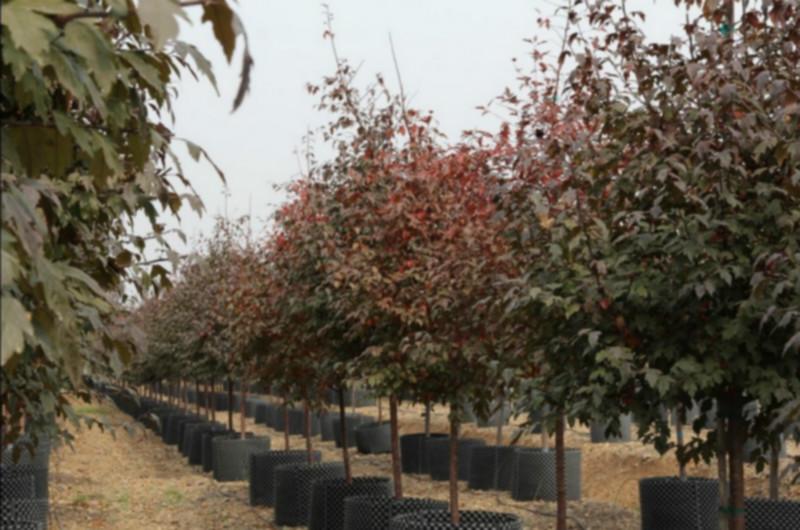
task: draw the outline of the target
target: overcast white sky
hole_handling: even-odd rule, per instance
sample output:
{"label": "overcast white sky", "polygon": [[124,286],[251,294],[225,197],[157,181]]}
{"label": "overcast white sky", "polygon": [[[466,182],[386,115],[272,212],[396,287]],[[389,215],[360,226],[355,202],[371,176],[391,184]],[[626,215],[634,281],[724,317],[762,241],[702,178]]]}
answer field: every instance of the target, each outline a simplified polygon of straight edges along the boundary
{"label": "overcast white sky", "polygon": [[[305,85],[332,73],[335,67],[328,41],[323,38],[323,4],[315,0],[239,0],[234,6],[246,26],[255,63],[250,93],[237,113],[229,112],[238,81],[240,55],[227,65],[208,24],[195,23],[182,28],[180,38],[195,44],[212,60],[221,95],[217,96],[209,84],[186,77],[180,84],[175,106],[177,135],[202,145],[227,174],[229,195],[227,207],[230,217],[252,212],[257,227],[283,199],[273,186],[286,183],[299,172],[295,153],[306,130],[321,123],[321,116],[314,110],[315,98],[306,93]],[[491,128],[496,118],[481,115],[474,107],[486,103],[508,86],[516,86],[511,57],[524,58],[530,47],[522,40],[537,33],[536,18],[542,14],[552,14],[559,0],[329,0],[339,54],[355,65],[364,63],[358,78],[367,82],[379,71],[392,83],[396,82],[388,36],[391,32],[407,93],[416,108],[433,109],[442,130],[454,139],[463,130],[480,126]],[[190,238],[209,231],[215,215],[225,211],[224,186],[207,164],[194,164],[180,144],[176,147],[185,168],[208,210],[201,219],[185,213],[181,227]],[[684,17],[671,0],[631,0],[628,6],[647,12],[646,32],[659,41],[678,31]]]}

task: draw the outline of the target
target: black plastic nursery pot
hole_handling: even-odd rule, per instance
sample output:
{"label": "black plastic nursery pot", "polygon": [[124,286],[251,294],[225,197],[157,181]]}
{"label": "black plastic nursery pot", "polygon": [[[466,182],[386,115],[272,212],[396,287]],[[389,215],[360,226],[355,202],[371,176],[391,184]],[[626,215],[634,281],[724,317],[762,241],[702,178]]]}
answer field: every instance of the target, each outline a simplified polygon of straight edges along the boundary
{"label": "black plastic nursery pot", "polygon": [[[287,451],[269,451],[250,454],[249,497],[251,505],[261,505],[271,507],[275,505],[275,469],[279,466],[287,464],[299,464],[308,462],[308,456],[305,450],[291,450]],[[311,453],[311,462],[316,463],[321,460],[321,454],[318,450]]]}
{"label": "black plastic nursery pot", "polygon": [[747,498],[745,501],[745,517],[747,530],[796,530],[800,525],[800,502],[788,500],[772,500],[764,498]]}
{"label": "black plastic nursery pot", "polygon": [[374,454],[387,453],[391,452],[391,427],[389,422],[369,422],[357,426],[355,430],[356,445],[359,453],[366,454]]}
{"label": "black plastic nursery pot", "polygon": [[426,510],[448,510],[448,502],[422,498],[408,498],[396,499],[391,497],[376,495],[346,497],[344,504],[344,530],[388,530],[391,521],[395,516]]}
{"label": "black plastic nursery pot", "polygon": [[430,510],[401,515],[394,517],[389,526],[390,530],[522,530],[522,522],[518,516],[506,513],[483,511],[460,511],[460,523],[457,527],[451,523],[451,516],[450,511]]}
{"label": "black plastic nursery pot", "polygon": [[[449,470],[450,460],[449,456],[450,446],[450,437],[443,438],[433,438],[428,441],[427,446],[428,472],[433,480],[444,481],[449,480]],[[485,441],[481,439],[471,438],[460,438],[458,441],[458,480],[468,480],[472,453],[472,449],[477,446],[485,446]]]}
{"label": "black plastic nursery pot", "polygon": [[268,414],[271,414],[270,409],[271,405],[269,403],[262,401],[256,401],[254,405],[253,416],[254,422],[258,424],[263,424],[269,426],[268,418]]}
{"label": "black plastic nursery pot", "polygon": [[335,435],[333,427],[333,421],[335,413],[331,411],[324,411],[319,413],[320,433],[322,441],[335,441]]}
{"label": "black plastic nursery pot", "polygon": [[187,450],[186,454],[189,465],[202,465],[203,461],[203,435],[207,433],[216,432],[229,432],[224,425],[212,423],[190,425],[185,434],[184,439],[187,444]]}
{"label": "black plastic nursery pot", "polygon": [[226,429],[221,431],[211,431],[202,434],[201,464],[204,472],[209,472],[213,470],[213,450],[212,443],[215,438],[219,437],[232,438],[236,436],[236,434]]}
{"label": "black plastic nursery pot", "polygon": [[310,515],[312,486],[315,481],[333,478],[344,478],[345,474],[343,462],[330,462],[329,463],[299,464],[286,464],[276,467],[274,476],[275,498],[274,523],[279,526],[305,526],[309,523]]}
{"label": "black plastic nursery pot", "polygon": [[[556,494],[555,451],[551,450],[546,451],[536,448],[517,448],[514,455],[511,489],[511,495],[514,500],[537,500],[556,501]],[[567,500],[581,500],[581,453],[579,449],[566,448],[565,453],[565,464],[566,496]]]}
{"label": "black plastic nursery pot", "polygon": [[[10,524],[25,523],[39,524],[42,528],[46,528],[49,505],[49,462],[51,447],[50,442],[46,440],[40,440],[35,448],[34,455],[30,454],[27,446],[22,443],[17,444],[20,450],[17,461],[14,461],[14,446],[8,447],[3,451],[0,466],[0,478],[2,478],[2,502],[0,506],[0,519]],[[26,442],[27,438],[23,438],[20,442]]]}
{"label": "black plastic nursery pot", "polygon": [[515,448],[508,446],[474,446],[472,450],[468,480],[469,488],[475,490],[510,490],[513,471]]}
{"label": "black plastic nursery pot", "polygon": [[683,480],[677,477],[654,477],[639,480],[639,489],[642,530],[665,530],[670,529],[703,530],[716,530],[719,525],[719,487],[717,479],[699,478],[693,477]]}
{"label": "black plastic nursery pot", "polygon": [[387,477],[354,477],[349,485],[344,478],[336,478],[317,481],[312,485],[311,508],[309,530],[342,530],[344,526],[344,504],[346,498],[358,495],[369,495],[390,497],[391,491],[391,480]]}
{"label": "black plastic nursery pot", "polygon": [[177,445],[180,441],[180,424],[189,421],[197,421],[197,418],[193,415],[181,414],[183,415],[172,415],[167,417],[164,430],[163,441],[168,445]]}
{"label": "black plastic nursery pot", "polygon": [[[271,412],[269,416],[267,425],[275,430],[279,432],[284,432],[285,428],[286,421],[285,412],[286,407],[283,405],[273,405]],[[289,406],[289,413],[293,409]]]}
{"label": "black plastic nursery pot", "polygon": [[214,394],[214,404],[216,411],[226,411],[228,408],[228,397],[227,393],[218,392]]}
{"label": "black plastic nursery pot", "polygon": [[606,435],[606,430],[608,426],[608,422],[593,422],[590,428],[591,443],[618,443],[629,442],[631,439],[631,416],[627,414],[620,416],[620,435]]}
{"label": "black plastic nursery pot", "polygon": [[184,456],[187,454],[184,451],[184,441],[186,437],[186,433],[187,427],[194,425],[201,424],[207,422],[203,418],[195,417],[188,420],[178,422],[178,439],[177,446],[180,453]]}
{"label": "black plastic nursery pot", "polygon": [[441,433],[432,433],[427,436],[423,433],[416,433],[412,434],[407,434],[400,437],[401,462],[403,473],[418,474],[428,474],[427,445],[430,440],[439,438],[446,439],[449,435]]}
{"label": "black plastic nursery pot", "polygon": [[245,405],[245,418],[253,418],[255,414],[255,408],[258,402],[259,401],[251,398],[247,398]]}
{"label": "black plastic nursery pot", "polygon": [[197,421],[186,423],[183,426],[182,432],[178,446],[181,454],[186,457],[188,457],[193,434],[196,429],[210,424],[206,421],[197,420]]}
{"label": "black plastic nursery pot", "polygon": [[247,480],[249,475],[249,469],[250,455],[257,452],[261,452],[270,449],[270,438],[265,436],[251,436],[244,438],[229,438],[219,437],[212,440],[213,464],[213,476],[216,481],[223,482],[243,480]]}
{"label": "black plastic nursery pot", "polygon": [[[289,435],[305,435],[305,427],[304,423],[305,419],[305,414],[303,409],[289,409]],[[310,436],[317,436],[320,432],[320,426],[318,417],[309,411],[310,421]]]}
{"label": "black plastic nursery pot", "polygon": [[[348,447],[354,447],[356,444],[355,430],[359,425],[370,422],[371,418],[357,414],[346,414],[345,421],[345,425],[347,436]],[[334,433],[334,440],[337,447],[342,447],[341,426],[340,416],[336,415],[332,421],[332,426]]]}

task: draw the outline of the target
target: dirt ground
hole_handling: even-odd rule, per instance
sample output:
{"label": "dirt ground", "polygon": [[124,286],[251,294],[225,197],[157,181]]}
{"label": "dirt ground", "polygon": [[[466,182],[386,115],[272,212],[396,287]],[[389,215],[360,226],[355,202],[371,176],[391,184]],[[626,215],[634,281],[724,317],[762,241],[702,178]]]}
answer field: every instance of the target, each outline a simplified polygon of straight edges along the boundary
{"label": "dirt ground", "polygon": [[[247,482],[218,483],[198,468],[189,466],[176,447],[163,444],[159,437],[133,423],[109,401],[90,405],[76,405],[79,412],[105,417],[118,427],[113,434],[96,429],[83,429],[75,434],[74,449],[63,447],[55,451],[51,460],[51,528],[68,530],[99,529],[139,530],[144,529],[273,529],[271,509],[249,506]],[[578,428],[567,433],[567,446],[582,449],[582,502],[570,503],[571,528],[590,530],[633,530],[639,528],[638,497],[638,478],[677,474],[673,456],[660,457],[655,450],[638,442],[591,445],[587,428]],[[554,527],[554,504],[546,502],[515,502],[508,493],[470,491],[461,482],[460,495],[463,508],[513,512],[521,516],[527,529],[549,529]],[[404,475],[404,493],[408,496],[448,499],[447,485],[422,476]],[[353,450],[351,454],[354,475],[390,475],[389,455],[359,455]],[[422,407],[402,407],[401,412],[401,434],[422,431]],[[767,490],[766,477],[747,469],[747,495],[764,495]],[[284,435],[248,421],[248,430],[270,436],[273,449],[284,449]],[[320,442],[317,436],[313,447],[322,452],[323,461],[341,460],[341,451],[331,442]],[[462,432],[464,436],[481,437],[494,444],[495,429],[466,424]],[[446,410],[433,410],[432,425],[433,432],[446,432]],[[702,465],[689,468],[690,475],[714,476],[714,466]],[[782,495],[800,499],[800,486],[783,484]],[[539,446],[540,436],[532,435],[521,440],[522,445]],[[300,449],[306,445],[300,436],[291,436],[291,448]],[[377,416],[377,407],[363,407],[357,411]],[[789,446],[789,455],[800,453],[798,446]]]}

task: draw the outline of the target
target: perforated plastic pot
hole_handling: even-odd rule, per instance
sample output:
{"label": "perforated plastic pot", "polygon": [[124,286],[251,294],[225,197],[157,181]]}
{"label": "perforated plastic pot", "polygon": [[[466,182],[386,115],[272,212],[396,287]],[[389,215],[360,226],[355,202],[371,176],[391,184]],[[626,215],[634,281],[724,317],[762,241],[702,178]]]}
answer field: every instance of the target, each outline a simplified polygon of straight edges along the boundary
{"label": "perforated plastic pot", "polygon": [[[345,418],[345,422],[347,437],[348,447],[352,447],[356,445],[355,432],[356,427],[369,421],[366,417],[359,414],[347,414]],[[342,445],[340,422],[340,418],[337,414],[332,421],[332,425],[334,433],[334,439],[337,447],[341,447]]]}
{"label": "perforated plastic pot", "polygon": [[391,452],[391,428],[389,422],[372,422],[359,425],[355,429],[356,445],[359,453],[368,454],[374,454],[387,453]]}
{"label": "perforated plastic pot", "polygon": [[256,401],[253,407],[254,411],[253,418],[255,423],[260,424],[264,424],[270,426],[267,419],[270,405],[266,402],[262,401]]}
{"label": "perforated plastic pot", "polygon": [[[304,410],[298,409],[289,409],[289,435],[305,435],[305,430],[304,421],[305,417]],[[320,429],[319,421],[316,415],[310,413],[310,432],[311,436],[319,435]]]}
{"label": "perforated plastic pot", "polygon": [[312,485],[314,481],[332,478],[344,478],[345,473],[343,464],[339,461],[329,463],[301,464],[286,464],[275,467],[275,500],[274,521],[277,526],[307,526],[310,516]]}
{"label": "perforated plastic pot", "polygon": [[715,530],[719,525],[719,487],[717,479],[697,478],[692,477],[682,481],[679,477],[656,477],[641,479],[639,483],[640,508],[642,521],[642,530],[663,530],[679,528],[689,530]]}
{"label": "perforated plastic pot", "polygon": [[216,438],[212,441],[213,463],[213,473],[214,479],[221,482],[248,480],[250,455],[270,449],[270,438],[264,436],[254,437],[243,438]]}
{"label": "perforated plastic pot", "polygon": [[[512,476],[511,494],[513,499],[518,500],[534,500],[532,499],[556,501],[555,450],[544,451],[540,449],[518,448],[515,453]],[[565,452],[565,464],[566,494],[567,500],[580,500],[581,492],[581,453],[579,449],[567,448]]]}
{"label": "perforated plastic pot", "polygon": [[591,426],[591,432],[590,434],[592,443],[616,443],[629,442],[631,439],[631,416],[627,414],[620,416],[620,435],[616,435],[606,436],[606,430],[609,424],[608,422],[594,422]]}
{"label": "perforated plastic pot", "polygon": [[49,504],[46,499],[6,499],[4,496],[0,502],[0,528],[37,528],[46,529]]}
{"label": "perforated plastic pot", "polygon": [[259,401],[251,398],[247,398],[245,406],[245,418],[254,418],[255,412],[255,407]]}
{"label": "perforated plastic pot", "polygon": [[773,500],[762,498],[747,498],[745,501],[745,517],[747,530],[796,530],[800,525],[800,502],[791,500]]}
{"label": "perforated plastic pot", "polygon": [[184,438],[188,443],[187,455],[189,465],[202,465],[203,461],[203,435],[207,433],[216,432],[229,432],[224,425],[212,423],[196,425],[190,426]]}
{"label": "perforated plastic pot", "polygon": [[391,497],[369,495],[371,496],[352,496],[345,499],[344,506],[344,530],[389,530],[390,521],[396,516],[426,510],[448,510],[448,502],[430,499],[418,498],[410,498],[396,499]]}
{"label": "perforated plastic pot", "polygon": [[472,450],[468,481],[470,490],[510,490],[513,471],[515,448],[508,446],[474,446]]}
{"label": "perforated plastic pot", "polygon": [[214,396],[214,406],[217,411],[226,411],[228,408],[228,397],[227,393],[217,392]]}
{"label": "perforated plastic pot", "polygon": [[[0,475],[9,479],[19,478],[23,480],[33,479],[34,488],[34,498],[47,501],[49,495],[49,465],[51,446],[49,440],[39,440],[32,456],[25,443],[30,441],[27,437],[22,437],[15,445],[7,447],[2,453],[0,468]],[[14,447],[19,447],[20,451],[16,463],[14,459]]]}
{"label": "perforated plastic pot", "polygon": [[198,428],[209,425],[209,422],[203,421],[196,421],[183,424],[182,432],[179,447],[180,452],[183,456],[188,457],[193,434],[196,428]]}
{"label": "perforated plastic pot", "polygon": [[168,445],[177,445],[179,442],[179,431],[180,422],[193,421],[196,419],[193,415],[181,414],[177,414],[168,416],[165,421],[164,430],[162,437],[163,441]]}
{"label": "perforated plastic pot", "polygon": [[[285,415],[285,411],[286,407],[283,405],[273,405],[270,416],[271,420],[271,424],[267,425],[279,432],[284,432],[286,420]],[[289,410],[291,413],[291,406]]]}
{"label": "perforated plastic pot", "polygon": [[447,434],[437,433],[431,433],[427,438],[423,432],[400,436],[401,459],[402,471],[405,473],[419,474],[428,473],[427,448],[427,444],[429,440],[439,438],[447,438]]}
{"label": "perforated plastic pot", "polygon": [[205,422],[206,421],[202,418],[194,416],[194,417],[184,420],[178,422],[177,426],[178,432],[177,441],[177,446],[180,453],[185,456],[182,450],[186,429],[187,426]]}
{"label": "perforated plastic pot", "polygon": [[236,436],[236,434],[226,429],[222,431],[211,431],[202,434],[202,450],[201,461],[203,472],[209,472],[213,470],[213,456],[212,441],[218,437],[224,437],[231,438]]}
{"label": "perforated plastic pot", "polygon": [[[281,465],[297,463],[307,463],[308,459],[306,451],[302,450],[292,450],[288,451],[272,451],[255,453],[250,456],[250,472],[249,481],[250,505],[274,506],[275,500],[275,469]],[[311,457],[313,463],[321,461],[320,451],[313,451]]]}
{"label": "perforated plastic pot", "polygon": [[312,487],[311,512],[309,530],[342,530],[344,526],[344,502],[347,497],[359,495],[380,495],[388,497],[391,493],[391,480],[387,477],[354,477],[349,485],[344,478],[327,479],[315,481]]}
{"label": "perforated plastic pot", "polygon": [[326,411],[319,414],[320,431],[321,439],[324,441],[335,441],[335,434],[333,428],[333,423],[334,413],[331,411]]}
{"label": "perforated plastic pot", "polygon": [[522,530],[522,521],[515,515],[506,513],[482,511],[460,511],[460,526],[453,525],[450,521],[451,516],[449,511],[430,510],[395,516],[389,526],[390,530]]}
{"label": "perforated plastic pot", "polygon": [[[433,480],[444,481],[449,480],[450,450],[450,440],[448,436],[444,438],[431,438],[427,443],[428,472]],[[473,447],[485,445],[485,441],[481,439],[469,438],[460,438],[458,441],[458,480],[468,480],[469,474],[472,451]]]}

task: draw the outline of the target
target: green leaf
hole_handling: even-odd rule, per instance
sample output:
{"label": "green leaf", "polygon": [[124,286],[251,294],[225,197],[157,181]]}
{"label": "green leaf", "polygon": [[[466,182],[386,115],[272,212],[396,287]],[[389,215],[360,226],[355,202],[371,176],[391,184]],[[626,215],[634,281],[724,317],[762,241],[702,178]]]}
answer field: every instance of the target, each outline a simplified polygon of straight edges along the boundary
{"label": "green leaf", "polygon": [[44,57],[50,46],[51,41],[55,39],[58,34],[57,27],[50,19],[34,11],[30,3],[23,1],[5,2],[2,7],[2,17],[0,17],[0,23],[7,28],[17,48],[25,51],[37,62],[41,64],[44,62]]}
{"label": "green leaf", "polygon": [[30,315],[16,298],[9,296],[2,296],[2,300],[0,309],[2,309],[2,347],[1,356],[2,365],[5,366],[6,362],[14,355],[22,351],[25,343],[25,335],[32,335],[33,332],[30,320]]}
{"label": "green leaf", "polygon": [[179,32],[179,28],[177,18],[179,16],[183,18],[188,22],[189,20],[183,8],[174,0],[140,0],[138,11],[139,19],[143,25],[149,27],[151,40],[155,49],[159,51],[163,49],[166,42],[175,38]]}
{"label": "green leaf", "polygon": [[113,84],[117,79],[117,71],[114,52],[107,38],[94,23],[84,20],[77,20],[66,25],[64,32],[64,44],[86,60],[87,67],[97,80],[100,91],[104,94],[108,94]]}

